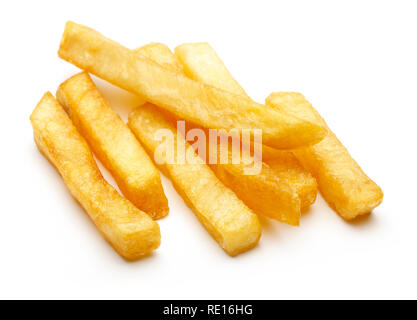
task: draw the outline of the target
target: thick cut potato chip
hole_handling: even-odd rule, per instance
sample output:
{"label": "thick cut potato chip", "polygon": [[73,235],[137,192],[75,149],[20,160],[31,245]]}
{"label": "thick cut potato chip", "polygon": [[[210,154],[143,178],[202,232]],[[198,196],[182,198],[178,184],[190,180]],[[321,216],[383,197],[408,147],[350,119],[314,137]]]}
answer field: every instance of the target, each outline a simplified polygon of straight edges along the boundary
{"label": "thick cut potato chip", "polygon": [[321,127],[297,118],[260,105],[247,98],[240,96],[197,82],[161,66],[156,63],[117,43],[106,38],[94,30],[68,21],[65,29],[58,54],[62,58],[89,72],[106,80],[120,87],[137,94],[146,100],[173,113],[178,117],[208,128],[219,129],[262,129],[262,137],[264,143],[273,147],[287,149],[313,144],[321,140],[327,132]]}
{"label": "thick cut potato chip", "polygon": [[261,227],[257,216],[253,213],[244,204],[232,191],[223,185],[204,162],[190,147],[183,137],[177,134],[177,130],[161,114],[156,107],[150,104],[145,104],[131,113],[129,117],[129,126],[148,151],[153,155],[161,143],[157,133],[161,130],[168,130],[172,137],[174,150],[177,150],[178,145],[184,146],[186,150],[192,150],[194,162],[189,163],[187,157],[182,164],[176,156],[174,161],[161,164],[161,169],[171,180],[179,193],[190,207],[203,225],[213,237],[229,255],[233,256],[252,248],[257,244],[261,235]]}
{"label": "thick cut potato chip", "polygon": [[[236,169],[232,166],[213,165],[213,171],[229,170],[228,174],[222,173],[223,182],[235,191],[247,205],[257,212],[273,218],[292,224],[298,224],[298,219],[296,213],[300,208],[303,212],[314,202],[317,196],[317,183],[310,173],[305,170],[290,151],[278,150],[263,146],[263,168],[261,173],[255,177],[244,176],[239,178],[239,183],[231,178],[238,178],[232,176]],[[182,64],[187,75],[194,79],[215,87],[228,90],[236,94],[245,96],[249,98],[244,90],[232,76],[214,50],[208,43],[192,43],[178,46],[175,50],[175,54]],[[301,205],[296,205],[295,197],[301,201]],[[290,190],[293,190],[292,197]],[[294,200],[289,201],[290,197]]]}
{"label": "thick cut potato chip", "polygon": [[266,100],[267,104],[273,107],[298,116],[322,126],[328,129],[329,133],[325,139],[316,145],[305,148],[301,148],[293,151],[299,160],[317,179],[320,191],[328,204],[346,220],[350,220],[360,215],[366,214],[370,212],[382,202],[383,196],[382,190],[366,175],[335,135],[327,126],[324,120],[302,94],[290,92],[272,93]]}
{"label": "thick cut potato chip", "polygon": [[87,144],[65,113],[63,109],[51,94],[46,93],[31,115],[31,121],[33,128],[35,141],[39,149],[45,156],[58,170],[70,192],[86,211],[99,230],[120,255],[129,260],[137,259],[157,248],[160,243],[160,232],[158,224],[123,197],[111,186],[103,178],[95,162]]}
{"label": "thick cut potato chip", "polygon": [[[280,157],[275,159],[271,164],[262,163],[260,172],[255,175],[247,175],[244,170],[253,165],[245,165],[243,161],[239,163],[232,163],[232,153],[227,151],[229,155],[229,160],[228,164],[222,164],[217,158],[217,164],[209,164],[211,168],[219,179],[228,187],[250,208],[256,213],[292,225],[299,225],[301,210],[305,210],[315,200],[317,193],[317,186],[314,178],[304,170],[292,154],[287,151],[276,150]],[[146,50],[147,46],[139,48],[136,52],[175,71],[181,70],[181,64],[168,47],[162,44],[152,44],[148,46],[153,50]],[[227,71],[219,74],[217,82],[213,80],[210,84],[215,86],[218,82],[224,84],[228,82],[231,76]],[[198,64],[194,64],[188,69],[197,76],[206,72],[206,67],[199,69]],[[197,59],[204,65],[212,65],[214,69],[218,69],[217,65],[219,59],[204,61],[204,59]],[[186,132],[197,127],[193,124],[187,123]],[[208,154],[209,140],[205,142],[207,147],[206,154]],[[217,55],[209,55],[210,59]],[[171,116],[170,120],[177,120]],[[206,137],[210,136],[206,130]]]}
{"label": "thick cut potato chip", "polygon": [[162,218],[168,214],[168,202],[165,196],[158,171],[154,164],[128,127],[106,101],[88,74],[84,72],[72,77],[63,83],[57,91],[57,99],[64,107],[79,131],[87,141],[98,158],[112,174],[126,198],[139,208],[147,213],[154,219]]}

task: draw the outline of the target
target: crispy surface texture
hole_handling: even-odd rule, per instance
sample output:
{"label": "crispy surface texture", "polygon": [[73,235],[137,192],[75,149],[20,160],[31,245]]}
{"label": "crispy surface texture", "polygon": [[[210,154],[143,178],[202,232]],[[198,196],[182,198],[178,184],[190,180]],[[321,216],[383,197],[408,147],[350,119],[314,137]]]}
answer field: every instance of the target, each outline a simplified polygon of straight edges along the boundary
{"label": "crispy surface texture", "polygon": [[[161,169],[172,181],[175,187],[203,225],[212,236],[229,255],[234,256],[256,246],[261,235],[261,226],[257,216],[253,213],[244,204],[233,192],[222,184],[215,175],[198,155],[194,154],[195,163],[186,163],[179,164],[176,158],[175,164],[162,164]],[[175,128],[161,114],[156,107],[150,104],[145,104],[131,113],[129,117],[129,126],[151,155],[161,143],[156,137],[156,132],[161,129],[168,129],[174,137],[174,150],[177,150],[177,144],[181,143],[188,150],[189,145],[182,136],[178,136]]]}
{"label": "crispy surface texture", "polygon": [[[277,150],[284,161],[275,160],[271,165],[263,163],[261,173],[254,175],[248,175],[244,174],[245,167],[250,167],[242,162],[238,164],[233,164],[231,154],[229,152],[229,163],[221,164],[218,158],[217,164],[210,164],[210,167],[222,183],[228,187],[250,208],[256,213],[292,225],[299,225],[301,210],[307,208],[316,197],[317,189],[315,179],[303,169],[294,156],[287,151]],[[178,72],[185,74],[178,66],[180,62],[167,46],[160,44],[151,44],[152,51],[143,52],[145,46],[137,50],[137,53],[146,55],[146,57],[158,63],[165,63],[164,66]],[[208,65],[213,66],[214,70],[218,70],[217,63],[221,62],[215,53],[204,55],[208,60],[201,58],[196,60],[204,67],[200,68],[198,63],[190,65],[184,64],[185,69],[189,69],[198,79],[200,74],[204,77]],[[217,78],[213,72],[209,73],[213,78],[209,85],[215,86],[219,83],[225,84],[231,79],[233,83],[237,83],[227,71],[221,72]],[[313,186],[312,192],[305,195],[303,181],[311,182]],[[194,124],[187,123],[186,131],[197,128]],[[186,54],[189,50],[183,50],[186,60],[193,58]],[[198,54],[205,54],[198,43]],[[202,46],[211,52],[211,46]],[[206,145],[208,155],[209,143],[207,138]],[[192,48],[193,44],[187,45],[184,49]],[[222,64],[220,70],[224,71],[226,67]],[[243,90],[235,92],[245,94]],[[191,50],[193,54],[197,54],[195,50]],[[178,120],[170,116],[173,121]],[[213,61],[211,57],[216,57]],[[208,134],[206,129],[206,138]],[[220,157],[220,151],[217,156]]]}
{"label": "crispy surface texture", "polygon": [[205,43],[195,43],[183,44],[175,48],[175,54],[183,66],[186,74],[189,78],[227,91],[239,95],[248,97],[245,91],[233,77],[215,51],[208,43],[204,42]]}
{"label": "crispy surface texture", "polygon": [[120,255],[129,260],[135,260],[149,253],[160,245],[160,232],[158,224],[123,197],[111,186],[103,178],[95,162],[87,144],[70,120],[63,109],[51,94],[46,93],[33,112],[30,119],[33,127],[35,141],[39,149],[52,164],[56,167],[73,197],[82,205],[99,230]]}
{"label": "crispy surface texture", "polygon": [[275,150],[281,152],[274,152],[274,158],[269,160],[265,160],[265,162],[273,171],[278,180],[280,185],[288,185],[296,192],[301,202],[301,212],[306,211],[316,200],[318,192],[318,187],[316,179],[312,175],[311,173],[304,169],[292,152],[283,150]]}
{"label": "crispy surface texture", "polygon": [[198,82],[170,70],[103,36],[94,30],[72,22],[68,22],[63,35],[58,54],[62,58],[85,70],[118,86],[137,94],[146,100],[173,113],[178,117],[208,128],[219,129],[263,129],[262,139],[264,143],[273,147],[285,149],[303,146],[319,142],[327,132],[319,126],[253,102],[252,100]]}
{"label": "crispy surface texture", "polygon": [[[271,218],[294,225],[299,225],[300,210],[305,211],[317,198],[317,183],[313,176],[303,168],[299,162],[290,151],[278,150],[263,146],[263,159],[262,172],[255,176],[240,175],[239,165],[217,165],[211,166],[225,184],[235,191],[244,202],[257,213],[263,214]],[[204,82],[209,85],[230,91],[236,94],[248,97],[245,91],[232,76],[214,50],[208,43],[191,43],[178,46],[175,50],[175,54],[182,64],[187,75],[196,80]]]}
{"label": "crispy surface texture", "polygon": [[262,162],[262,168],[261,172],[255,175],[245,175],[243,171],[245,165],[222,164],[210,165],[210,167],[219,179],[228,187],[233,190],[240,199],[250,208],[256,213],[298,227],[301,213],[301,200],[295,189],[291,185],[275,173],[274,169]]}
{"label": "crispy surface texture", "polygon": [[57,99],[66,110],[76,127],[89,144],[94,153],[112,174],[121,190],[128,200],[155,219],[161,218],[169,214],[168,202],[163,190],[159,172],[146,152],[125,123],[106,101],[88,74],[84,72],[72,77],[60,85],[57,92]]}
{"label": "crispy surface texture", "polygon": [[313,146],[298,149],[294,151],[295,154],[304,167],[308,169],[317,179],[320,191],[327,202],[340,216],[347,220],[351,220],[358,216],[366,214],[370,212],[382,202],[383,197],[383,193],[379,186],[372,181],[363,171],[335,135],[327,126],[324,120],[302,94],[291,92],[278,92],[272,94],[266,99],[266,103],[271,106],[313,122],[326,128],[329,132],[327,136],[319,143]]}
{"label": "crispy surface texture", "polygon": [[160,43],[151,43],[140,47],[134,50],[134,52],[147,58],[156,61],[155,57],[158,57],[157,61],[159,65],[163,66],[163,67],[179,73],[184,74],[184,70],[181,64],[172,52],[170,48],[164,44]]}

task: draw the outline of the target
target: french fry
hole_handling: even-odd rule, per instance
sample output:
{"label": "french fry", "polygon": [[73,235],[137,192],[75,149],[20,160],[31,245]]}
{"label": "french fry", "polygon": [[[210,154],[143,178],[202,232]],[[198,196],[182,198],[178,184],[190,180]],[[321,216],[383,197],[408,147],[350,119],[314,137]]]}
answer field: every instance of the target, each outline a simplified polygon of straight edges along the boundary
{"label": "french fry", "polygon": [[130,260],[135,260],[149,253],[160,245],[160,232],[158,224],[123,197],[111,186],[103,178],[95,162],[87,144],[65,113],[63,109],[50,93],[46,93],[33,112],[30,119],[33,127],[35,141],[39,149],[60,173],[68,189],[73,196],[82,206],[96,225],[98,229],[121,256]]}
{"label": "french fry", "polygon": [[[213,48],[206,42],[200,43],[188,43],[180,45],[175,48],[175,55],[182,66],[186,75],[192,79],[220,89],[225,90],[234,94],[243,96],[250,99],[246,92],[234,78],[224,64]],[[264,160],[271,159],[282,158],[285,153],[291,158],[291,153],[281,151],[264,145],[262,148]],[[168,53],[165,49],[163,62],[167,60]]]}
{"label": "french fry", "polygon": [[272,149],[275,150],[273,159],[265,160],[265,162],[273,171],[278,180],[281,185],[287,185],[291,186],[298,196],[301,202],[301,212],[305,211],[316,201],[318,190],[317,180],[305,169],[301,165],[292,152],[283,150]]}
{"label": "french fry", "polygon": [[[217,164],[211,164],[210,167],[222,183],[234,191],[241,200],[256,213],[292,225],[299,225],[301,211],[307,208],[315,199],[317,192],[317,186],[315,181],[299,164],[292,154],[285,158],[285,155],[289,152],[280,150],[281,162],[277,160],[270,165],[263,162],[261,171],[255,175],[247,175],[244,170],[250,166],[241,162],[236,164],[232,163],[232,156],[229,151],[229,163],[221,164],[218,158]],[[163,44],[151,44],[137,49],[136,53],[140,54],[177,72],[184,74],[180,62],[167,46]],[[226,72],[219,75],[218,82],[227,83],[231,76]],[[204,62],[204,59],[200,59],[201,65],[212,65],[214,69],[218,69],[217,60]],[[199,71],[197,62],[189,71],[197,70],[195,75],[204,74],[208,69],[204,67]],[[193,124],[187,123],[186,132],[197,127]],[[304,183],[313,188],[305,195]],[[209,139],[205,144],[209,150]],[[177,121],[172,115],[169,120]],[[218,84],[212,80],[211,85]],[[215,74],[211,73],[211,77],[215,78]],[[286,158],[293,159],[292,163]],[[206,129],[206,138],[208,134]],[[220,157],[220,151],[217,156]]]}
{"label": "french fry", "polygon": [[[183,68],[186,75],[192,79],[235,94],[250,98],[245,91],[234,78],[226,67],[223,62],[209,43],[203,42],[201,43],[188,43],[180,45],[175,48],[175,54]],[[263,160],[280,158],[284,155],[281,151],[267,146],[263,146]],[[164,56],[168,56],[168,52],[165,52]],[[291,157],[290,153],[287,154]]]}
{"label": "french fry", "polygon": [[101,94],[89,75],[84,72],[72,77],[60,85],[57,92],[57,100],[66,110],[74,124],[89,144],[93,151],[107,169],[111,172],[122,192],[133,204],[150,215],[154,219],[162,218],[168,214],[168,202],[163,190],[159,173],[154,164],[131,131],[107,102]]}
{"label": "french fry", "polygon": [[217,54],[210,45],[209,43],[190,43],[180,45],[175,48],[175,55],[183,66],[185,73],[189,78],[238,95],[249,97],[245,91],[233,77]]}
{"label": "french fry", "polygon": [[[213,170],[217,172],[230,169],[228,174],[220,172],[223,178],[223,182],[235,191],[246,204],[257,212],[290,224],[298,225],[298,220],[296,212],[305,211],[315,200],[317,196],[317,181],[301,166],[299,162],[291,152],[283,150],[278,150],[263,146],[263,168],[261,174],[256,177],[242,176],[236,181],[232,180],[233,167],[221,165],[212,166]],[[186,74],[193,79],[249,98],[244,90],[232,76],[211,46],[207,43],[191,43],[177,46],[174,53],[183,66]],[[296,197],[301,204],[296,204]],[[283,197],[284,193],[288,196]]]}
{"label": "french fry", "polygon": [[164,44],[160,43],[151,43],[140,47],[134,50],[134,52],[147,58],[155,61],[157,61],[153,58],[158,57],[157,63],[163,67],[179,73],[184,74],[184,70],[183,67],[176,57],[172,52],[169,47]]}
{"label": "french fry", "polygon": [[184,119],[205,127],[216,129],[262,129],[262,137],[265,144],[278,148],[294,148],[319,142],[327,134],[323,128],[289,115],[267,108],[248,99],[195,81],[163,67],[107,38],[92,29],[68,21],[63,35],[58,54],[62,58],[85,70],[118,86],[137,94],[146,100],[173,113],[179,118]]}
{"label": "french fry", "polygon": [[326,128],[329,133],[321,142],[313,146],[298,149],[293,151],[299,160],[317,179],[320,191],[327,202],[340,216],[347,220],[351,220],[358,216],[366,214],[370,212],[382,202],[383,197],[383,193],[379,186],[368,177],[352,157],[347,150],[328,127],[324,120],[302,94],[291,92],[272,93],[266,100],[266,104],[281,110],[296,115]]}
{"label": "french fry", "polygon": [[[233,256],[253,248],[258,242],[261,235],[261,227],[257,216],[239,200],[233,192],[222,184],[200,157],[192,150],[194,157],[192,163],[188,162],[186,157],[184,163],[180,163],[177,158],[172,162],[160,164],[161,169],[172,181],[177,190],[209,233],[229,255]],[[176,129],[161,114],[156,107],[150,104],[145,104],[132,112],[129,116],[129,126],[151,155],[154,154],[161,142],[157,137],[157,132],[162,129],[167,130],[172,134],[174,150],[177,150],[178,144],[189,150],[190,146],[183,137],[177,135]]]}

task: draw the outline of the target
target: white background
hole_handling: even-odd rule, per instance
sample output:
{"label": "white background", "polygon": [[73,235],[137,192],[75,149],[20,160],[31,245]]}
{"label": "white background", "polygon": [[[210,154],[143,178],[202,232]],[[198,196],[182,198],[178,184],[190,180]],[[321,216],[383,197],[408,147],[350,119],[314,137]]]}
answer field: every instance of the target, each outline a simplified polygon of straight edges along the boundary
{"label": "white background", "polygon": [[[245,3],[241,1],[119,1],[52,1],[2,2],[0,6],[1,58],[1,119],[0,298],[136,298],[140,299],[223,298],[417,298],[417,261],[416,158],[417,8],[414,1],[302,1]],[[101,237],[85,213],[69,194],[56,171],[37,150],[33,141],[29,115],[45,91],[55,92],[58,85],[79,70],[57,57],[58,45],[67,19],[85,24],[131,48],[151,42],[164,42],[172,48],[184,42],[209,41],[235,77],[255,100],[262,102],[271,91],[289,90],[302,92],[320,112],[362,167],[384,189],[385,201],[371,216],[354,223],[345,223],[321,199],[303,216],[299,229],[265,219],[263,236],[257,248],[236,258],[228,257],[205,231],[165,177],[163,181],[171,209],[169,217],[160,221],[163,245],[150,257],[132,264],[121,259]],[[137,98],[99,80],[98,84],[109,101],[123,116],[138,102]]]}

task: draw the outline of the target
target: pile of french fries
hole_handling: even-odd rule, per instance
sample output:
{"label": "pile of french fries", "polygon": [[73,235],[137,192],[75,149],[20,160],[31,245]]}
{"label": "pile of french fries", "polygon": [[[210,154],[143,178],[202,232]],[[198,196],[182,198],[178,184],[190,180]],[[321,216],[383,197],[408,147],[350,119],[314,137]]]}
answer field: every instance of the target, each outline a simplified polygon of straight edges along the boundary
{"label": "pile of french fries", "polygon": [[[301,214],[315,202],[318,190],[330,206],[344,219],[350,220],[370,212],[382,202],[383,191],[365,174],[311,104],[301,94],[292,92],[274,92],[267,97],[264,105],[254,102],[229,72],[214,50],[206,43],[182,44],[173,51],[163,44],[154,43],[132,50],[106,38],[92,29],[72,22],[67,22],[58,54],[63,59],[84,70],[67,80],[59,86],[55,97],[49,92],[44,95],[31,115],[35,141],[39,149],[60,173],[71,194],[83,207],[105,238],[121,256],[132,261],[147,255],[159,247],[161,238],[159,226],[155,220],[165,217],[169,213],[168,201],[164,193],[158,168],[172,181],[176,189],[208,232],[229,255],[234,256],[257,246],[262,230],[258,214],[295,226],[299,225]],[[233,130],[246,128],[262,130],[262,143],[253,147],[261,147],[260,171],[255,174],[245,174],[248,163],[228,161],[206,161],[192,148],[193,160],[159,163],[153,158],[161,142],[157,133],[162,129],[172,133],[174,146],[189,149],[190,145],[185,135],[178,134],[175,122],[184,121],[186,134],[197,128],[207,132],[211,129]],[[146,103],[136,108],[130,115],[127,125],[106,101],[90,77],[89,73],[140,96]],[[93,157],[93,153],[111,173],[124,196],[120,195],[102,176]],[[250,152],[242,147],[242,155]],[[233,156],[227,152],[227,157],[230,161]]]}

